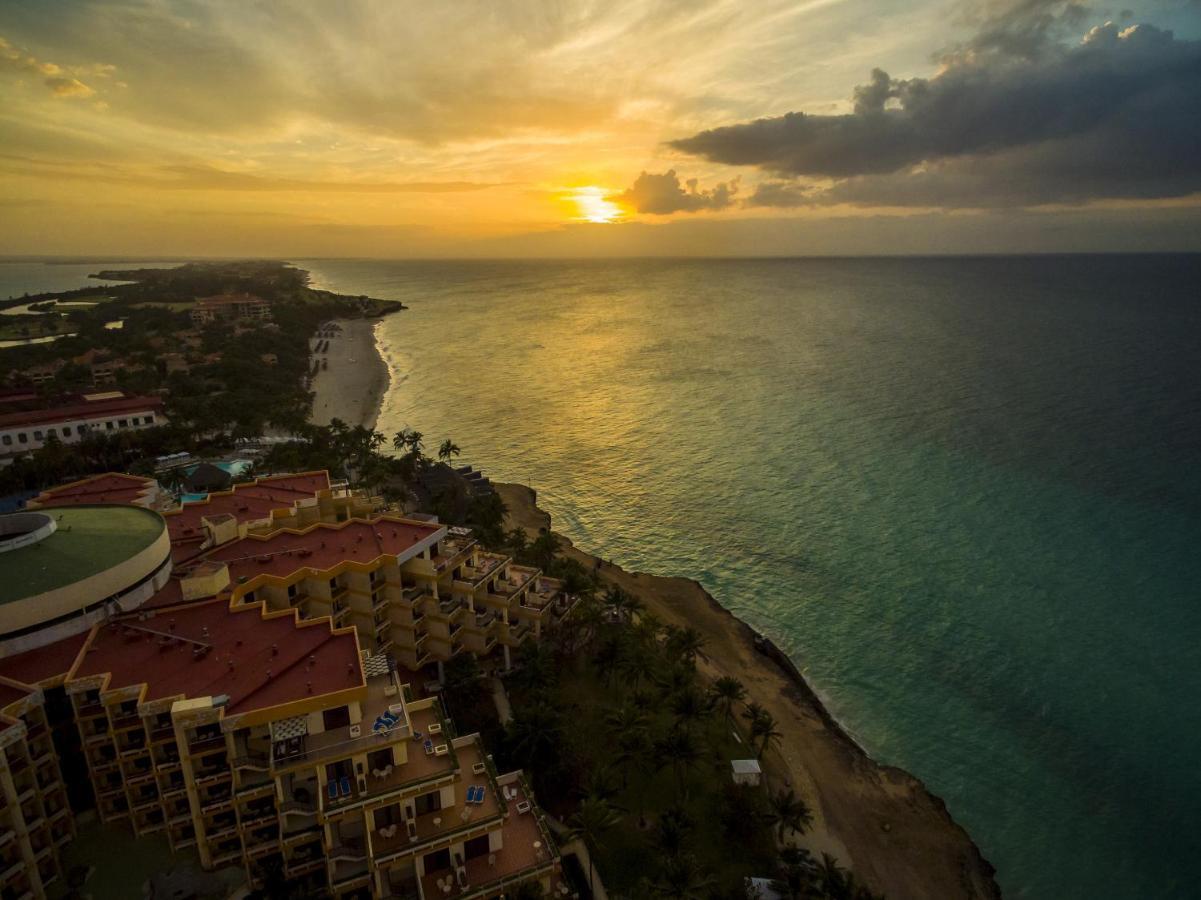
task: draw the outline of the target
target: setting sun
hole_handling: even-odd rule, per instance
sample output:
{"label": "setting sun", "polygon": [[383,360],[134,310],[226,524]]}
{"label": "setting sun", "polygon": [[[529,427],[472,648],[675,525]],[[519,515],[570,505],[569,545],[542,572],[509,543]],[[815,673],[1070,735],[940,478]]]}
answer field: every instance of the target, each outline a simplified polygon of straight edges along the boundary
{"label": "setting sun", "polygon": [[596,223],[610,223],[621,217],[624,213],[619,206],[606,198],[610,192],[600,187],[590,186],[576,189],[568,198],[577,205],[580,220]]}

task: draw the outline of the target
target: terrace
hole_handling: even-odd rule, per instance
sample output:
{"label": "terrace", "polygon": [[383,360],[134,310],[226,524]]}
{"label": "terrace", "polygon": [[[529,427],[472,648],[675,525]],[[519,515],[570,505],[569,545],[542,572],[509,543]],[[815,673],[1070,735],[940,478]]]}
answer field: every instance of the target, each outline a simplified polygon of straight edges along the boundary
{"label": "terrace", "polygon": [[528,587],[538,574],[538,569],[517,565],[510,565],[506,577],[497,580],[491,588],[492,592],[502,597],[507,601],[520,594]]}
{"label": "terrace", "polygon": [[[360,702],[363,717],[359,723],[331,729],[315,734],[307,732],[306,716],[273,723],[272,761],[275,768],[280,769],[325,758],[345,757],[365,752],[372,747],[382,747],[410,733],[395,672],[390,669],[367,678],[365,696]],[[401,720],[388,731],[378,732],[373,730],[374,722],[388,711]],[[369,659],[366,666],[371,666],[375,660],[386,660],[377,656]]]}
{"label": "terrace", "polygon": [[575,599],[564,593],[563,583],[560,579],[539,575],[522,601],[522,605],[533,609],[542,610],[551,608],[555,615],[562,616],[573,604]]}
{"label": "terrace", "polygon": [[468,535],[451,535],[438,542],[437,549],[438,553],[431,558],[435,572],[440,575],[462,562],[478,542]]}
{"label": "terrace", "polygon": [[[378,828],[372,837],[372,847],[377,858],[405,852],[415,845],[424,845],[463,830],[475,828],[501,817],[504,807],[494,780],[485,764],[483,754],[478,744],[472,742],[456,749],[458,764],[462,777],[454,783],[455,801],[453,805],[417,816],[413,819],[414,829],[411,833],[406,827],[388,828],[388,834],[381,834]],[[476,792],[482,791],[482,802],[468,802],[468,790]],[[404,818],[395,807],[391,815],[394,823]]]}
{"label": "terrace", "polygon": [[[372,802],[423,783],[440,779],[453,773],[458,764],[456,752],[450,748],[450,736],[444,730],[444,724],[436,707],[431,706],[422,710],[410,711],[413,737],[407,747],[407,761],[403,764],[386,767],[378,775],[375,768],[368,773],[366,794],[360,797],[341,798],[333,804],[333,808],[366,799]],[[442,754],[435,753],[434,748],[444,743],[448,749]],[[427,738],[431,741],[428,753],[424,743]],[[415,735],[422,735],[420,741]]]}
{"label": "terrace", "polygon": [[[429,898],[450,897],[458,900],[492,896],[504,889],[539,875],[552,875],[552,880],[557,877],[558,855],[552,840],[540,821],[523,785],[514,781],[507,786],[515,792],[511,799],[502,800],[507,816],[501,829],[502,846],[494,851],[479,854],[464,860],[466,887],[460,887],[453,869],[447,868],[430,871],[421,879],[423,896]],[[451,885],[449,892],[438,887],[446,884],[448,878]]]}
{"label": "terrace", "polygon": [[473,592],[492,576],[496,575],[510,559],[510,557],[486,551],[477,551],[471,564],[464,563],[457,574],[455,581],[464,585]]}

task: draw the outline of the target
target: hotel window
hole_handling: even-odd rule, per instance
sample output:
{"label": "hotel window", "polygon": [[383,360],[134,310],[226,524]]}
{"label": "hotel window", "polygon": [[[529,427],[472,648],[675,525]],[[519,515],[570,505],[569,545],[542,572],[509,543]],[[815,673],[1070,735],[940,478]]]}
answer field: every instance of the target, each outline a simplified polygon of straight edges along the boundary
{"label": "hotel window", "polygon": [[19,443],[24,444],[28,442],[27,434],[23,432],[18,434],[18,439]]}
{"label": "hotel window", "polygon": [[150,415],[145,416],[143,420],[144,424],[150,425],[154,423],[154,418]]}
{"label": "hotel window", "polygon": [[128,420],[124,419],[117,420],[119,428],[125,428],[128,424]]}
{"label": "hotel window", "polygon": [[105,424],[106,430],[113,430],[115,424],[111,421],[107,421]]}
{"label": "hotel window", "polygon": [[57,429],[51,427],[48,431],[48,437],[57,437]]}
{"label": "hotel window", "polygon": [[341,706],[336,708],[323,710],[323,724],[326,731],[338,728],[350,726],[350,715],[348,706]]}
{"label": "hotel window", "polygon": [[40,441],[43,440],[43,432],[39,430],[34,430],[34,440]]}
{"label": "hotel window", "polygon": [[8,434],[3,434],[2,441],[5,446],[11,446],[12,442],[12,437]]}
{"label": "hotel window", "polygon": [[63,426],[63,436],[66,437],[72,434],[72,426]]}

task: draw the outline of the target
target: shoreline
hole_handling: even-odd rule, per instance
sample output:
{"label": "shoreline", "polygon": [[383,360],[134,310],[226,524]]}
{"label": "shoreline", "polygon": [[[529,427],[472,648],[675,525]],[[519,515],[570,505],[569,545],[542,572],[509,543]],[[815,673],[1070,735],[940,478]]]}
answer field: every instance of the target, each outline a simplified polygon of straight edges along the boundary
{"label": "shoreline", "polygon": [[[953,819],[944,802],[910,772],[878,763],[843,729],[787,656],[770,644],[767,653],[755,647],[757,632],[724,607],[694,579],[629,572],[575,546],[568,536],[557,533],[566,554],[599,574],[601,580],[637,594],[664,623],[693,626],[705,637],[705,648],[698,658],[699,670],[711,680],[726,674],[738,678],[747,689],[747,697],[771,710],[783,735],[780,745],[767,753],[767,780],[773,790],[795,788],[811,806],[815,821],[799,843],[816,856],[829,852],[873,889],[893,900],[925,900],[929,898],[1001,898],[994,870],[964,828]],[[507,527],[521,526],[532,534],[551,526],[551,515],[537,507],[536,491],[522,484],[493,482],[509,510]]]}
{"label": "shoreline", "polygon": [[[893,900],[999,900],[1001,893],[994,870],[965,829],[953,819],[944,801],[908,771],[876,762],[834,717],[788,656],[723,606],[694,579],[629,572],[575,546],[570,537],[557,533],[567,554],[597,572],[601,579],[638,595],[663,622],[696,627],[705,638],[705,650],[698,656],[699,669],[710,680],[727,674],[743,681],[750,699],[771,710],[783,735],[780,745],[768,753],[767,780],[772,790],[793,787],[807,800],[813,812],[813,825],[799,842],[817,857],[829,852],[873,889]],[[336,410],[348,424],[375,428],[392,377],[374,332],[379,320],[339,320],[343,335],[330,341],[331,365],[314,379],[313,423],[325,424]],[[551,515],[537,507],[536,490],[519,483],[493,483],[508,508],[506,527],[519,526],[536,535],[540,528],[551,528]],[[332,357],[337,344],[343,363],[336,365]],[[766,651],[756,648],[756,637],[766,641]]]}
{"label": "shoreline", "polygon": [[[333,320],[341,329],[334,338],[315,338],[310,341],[310,360],[328,360],[328,368],[322,367],[312,381],[310,389],[314,396],[309,423],[327,426],[332,418],[340,418],[350,426],[360,425],[374,429],[391,381],[390,371],[380,351],[375,332],[382,319],[343,319]],[[313,348],[322,344],[327,339],[329,344],[328,352],[315,354]]]}

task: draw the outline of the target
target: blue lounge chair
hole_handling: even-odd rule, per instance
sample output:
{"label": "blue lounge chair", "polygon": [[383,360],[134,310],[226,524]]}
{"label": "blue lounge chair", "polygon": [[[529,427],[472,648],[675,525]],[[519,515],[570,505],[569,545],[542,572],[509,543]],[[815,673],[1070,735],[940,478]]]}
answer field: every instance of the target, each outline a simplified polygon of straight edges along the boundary
{"label": "blue lounge chair", "polygon": [[476,790],[474,786],[468,786],[466,793],[466,804],[475,804],[475,790]]}
{"label": "blue lounge chair", "polygon": [[424,748],[426,755],[432,755],[434,751],[432,739],[427,738],[424,742]]}
{"label": "blue lounge chair", "polygon": [[329,781],[327,787],[329,800],[334,800],[338,798],[339,794],[339,789],[337,780],[335,779]]}
{"label": "blue lounge chair", "polygon": [[343,776],[340,781],[342,795],[347,796],[351,796],[351,783],[349,777]]}

